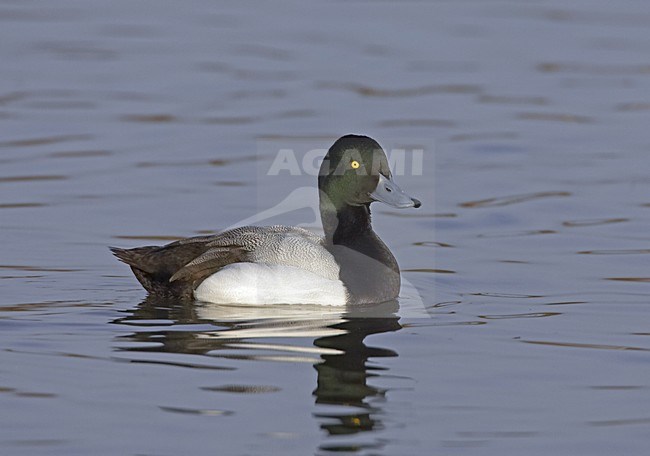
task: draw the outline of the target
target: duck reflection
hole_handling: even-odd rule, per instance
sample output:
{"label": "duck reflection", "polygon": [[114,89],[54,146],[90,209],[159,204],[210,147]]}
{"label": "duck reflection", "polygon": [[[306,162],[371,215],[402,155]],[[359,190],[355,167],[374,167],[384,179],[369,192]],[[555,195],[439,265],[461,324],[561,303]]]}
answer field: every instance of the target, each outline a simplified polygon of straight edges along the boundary
{"label": "duck reflection", "polygon": [[322,355],[323,362],[314,366],[318,373],[317,386],[313,393],[318,404],[344,405],[362,409],[362,412],[335,414],[315,414],[316,417],[333,421],[320,426],[331,435],[349,434],[372,430],[382,424],[374,417],[379,410],[370,404],[373,397],[384,396],[384,390],[370,385],[366,382],[370,377],[379,376],[382,368],[367,366],[368,358],[383,357],[395,357],[399,355],[393,350],[368,346],[363,342],[367,335],[399,330],[401,327],[396,316],[370,317],[347,317],[345,322],[335,325],[336,328],[343,330],[343,334],[315,339],[315,346],[339,350],[340,354]]}
{"label": "duck reflection", "polygon": [[[317,372],[317,385],[313,392],[316,404],[334,406],[327,413],[314,413],[322,429],[330,435],[352,434],[381,428],[379,400],[384,396],[385,390],[368,384],[369,378],[381,376],[385,368],[368,365],[368,359],[399,356],[394,350],[365,345],[364,341],[368,335],[400,330],[397,301],[347,310],[310,306],[232,307],[161,298],[151,295],[135,308],[113,323],[138,328],[135,332],[119,338],[121,342],[135,342],[135,346],[119,348],[125,351],[203,354],[218,358],[260,360],[311,361]],[[281,339],[283,343],[268,343],[268,338]],[[308,346],[301,342],[312,338],[313,345]],[[302,341],[298,344],[286,342],[296,340]]]}

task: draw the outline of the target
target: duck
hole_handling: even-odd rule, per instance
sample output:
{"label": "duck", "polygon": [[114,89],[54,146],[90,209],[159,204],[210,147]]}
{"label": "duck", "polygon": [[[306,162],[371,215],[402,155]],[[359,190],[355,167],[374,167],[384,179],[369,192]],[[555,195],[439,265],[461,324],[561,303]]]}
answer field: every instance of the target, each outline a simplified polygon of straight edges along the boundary
{"label": "duck", "polygon": [[399,209],[421,207],[421,202],[407,194],[394,182],[385,151],[373,138],[360,135],[345,135],[334,142],[323,159],[318,176],[319,208],[323,229],[323,236],[298,226],[242,226],[212,235],[185,238],[162,246],[147,246],[128,249],[109,247],[119,260],[128,265],[139,282],[151,295],[192,299],[212,304],[233,305],[304,304],[339,306],[379,303],[395,300],[399,294],[401,282],[399,266],[392,252],[372,229],[370,205],[377,201]]}

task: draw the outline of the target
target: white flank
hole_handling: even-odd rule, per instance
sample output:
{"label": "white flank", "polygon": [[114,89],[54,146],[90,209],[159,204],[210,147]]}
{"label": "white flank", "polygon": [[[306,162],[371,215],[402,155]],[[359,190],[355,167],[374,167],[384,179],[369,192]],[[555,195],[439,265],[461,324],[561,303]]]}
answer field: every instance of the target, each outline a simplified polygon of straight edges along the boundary
{"label": "white flank", "polygon": [[260,305],[275,304],[311,304],[333,306],[345,306],[347,298],[346,289],[341,281],[328,279],[311,272],[298,268],[290,266],[253,263],[234,263],[223,268],[203,281],[193,293],[197,300],[218,304]]}

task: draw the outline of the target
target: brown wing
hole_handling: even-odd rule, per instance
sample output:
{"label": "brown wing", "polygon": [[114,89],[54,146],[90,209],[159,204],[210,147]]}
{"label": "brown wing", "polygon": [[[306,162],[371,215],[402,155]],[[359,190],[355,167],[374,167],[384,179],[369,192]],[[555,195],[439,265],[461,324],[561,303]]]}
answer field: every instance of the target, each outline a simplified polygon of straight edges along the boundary
{"label": "brown wing", "polygon": [[191,282],[195,285],[228,264],[245,261],[245,251],[239,246],[226,246],[228,247],[211,248],[185,265],[173,274],[169,280],[170,282],[183,281]]}
{"label": "brown wing", "polygon": [[123,262],[129,265],[137,279],[147,291],[168,294],[190,295],[194,287],[208,276],[228,264],[243,260],[243,250],[237,246],[212,248],[208,244],[215,237],[182,243],[178,241],[164,246],[149,246],[130,249],[111,248],[112,253]]}
{"label": "brown wing", "polygon": [[233,229],[216,235],[193,237],[179,240],[163,246],[149,246],[131,249],[111,248],[112,252],[123,262],[131,266],[133,272],[144,288],[151,292],[191,296],[193,289],[203,280],[225,266],[236,262],[277,260],[278,252],[263,250],[259,252],[255,251],[263,245],[274,246],[273,242],[281,238],[288,233],[307,237],[316,243],[320,238],[301,228],[279,226],[264,227],[248,226]]}

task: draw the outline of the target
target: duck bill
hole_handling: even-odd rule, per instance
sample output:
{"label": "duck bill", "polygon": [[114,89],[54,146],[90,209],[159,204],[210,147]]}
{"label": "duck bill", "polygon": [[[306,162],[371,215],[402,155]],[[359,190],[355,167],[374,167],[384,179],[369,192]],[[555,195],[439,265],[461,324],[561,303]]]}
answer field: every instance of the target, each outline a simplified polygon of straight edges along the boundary
{"label": "duck bill", "polygon": [[421,206],[421,201],[411,197],[389,178],[386,177],[380,173],[378,184],[374,191],[370,193],[370,197],[375,201],[379,201],[396,208],[408,208],[412,207],[417,208]]}

